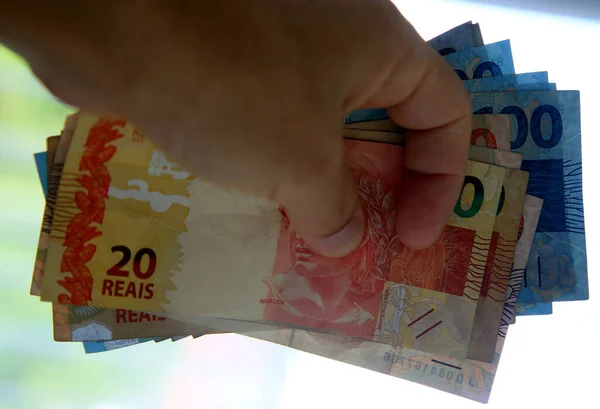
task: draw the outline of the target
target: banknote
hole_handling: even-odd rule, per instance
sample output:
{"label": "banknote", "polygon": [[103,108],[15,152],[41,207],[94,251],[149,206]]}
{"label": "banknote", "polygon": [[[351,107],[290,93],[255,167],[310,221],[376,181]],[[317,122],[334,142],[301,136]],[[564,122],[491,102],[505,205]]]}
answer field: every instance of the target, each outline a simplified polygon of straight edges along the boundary
{"label": "banknote", "polygon": [[[514,153],[478,146],[471,146],[468,159],[502,166],[508,168],[503,189],[506,193],[501,203],[494,227],[494,231],[485,270],[484,282],[478,303],[475,321],[472,331],[467,357],[490,363],[494,356],[498,330],[504,310],[505,295],[507,291],[522,213],[528,179],[528,173],[520,171],[522,155],[512,157]],[[480,115],[473,123],[471,143],[494,147],[501,146],[508,149],[510,145],[509,117],[505,115]],[[384,132],[383,129],[398,129],[391,120],[379,120],[374,123],[366,122],[347,126],[344,133],[353,132],[354,138],[393,143],[403,143],[403,133]],[[370,127],[377,131],[371,131],[364,129]],[[493,132],[497,134],[497,139]]]}
{"label": "banknote", "polygon": [[[506,152],[479,146],[470,146],[469,159],[508,168],[503,186],[504,195],[499,206],[485,269],[485,274],[469,345],[467,357],[486,362],[493,362],[498,330],[504,310],[505,297],[507,293],[515,249],[517,242],[528,178],[527,172],[520,171],[522,155],[517,155],[513,152]],[[345,135],[349,132],[353,132],[352,137],[359,139],[403,144],[403,133],[386,132],[381,129],[394,129],[395,125],[389,120],[379,120],[372,126],[376,131],[365,130],[371,122],[358,124],[356,128],[344,129]],[[508,116],[499,116],[506,121],[497,131],[504,132],[504,144],[509,146],[510,136],[508,126]],[[496,146],[495,136],[491,133],[483,140],[487,145]],[[487,128],[479,128],[486,123],[474,123],[473,135],[478,135],[481,130]],[[472,138],[471,143],[479,143],[478,138]],[[487,118],[482,114],[480,121]]]}
{"label": "banknote", "polygon": [[[493,362],[497,338],[497,332],[500,325],[514,257],[514,252],[516,247],[529,175],[523,171],[507,168],[503,187],[505,194],[500,203],[494,226],[494,230],[486,264],[484,280],[478,303],[475,320],[468,350],[467,358],[488,362]],[[501,163],[506,166],[511,164]]]}
{"label": "banknote", "polygon": [[512,55],[510,40],[505,40],[499,42],[483,45],[447,55],[444,57],[446,61],[455,71],[462,80],[469,80],[481,78],[489,76],[500,76],[508,74],[515,74],[515,70]]}
{"label": "banknote", "polygon": [[[509,152],[511,139],[511,125],[510,116],[505,114],[477,114],[472,117],[471,145],[490,148],[499,152]],[[343,126],[344,137],[356,139],[379,141],[372,137],[371,131],[391,132],[396,134],[395,140],[400,141],[406,131],[388,118],[384,119],[354,122],[345,124]]]}
{"label": "banknote", "polygon": [[523,272],[533,240],[543,200],[526,194],[523,210],[523,222],[514,256],[513,265],[501,324],[498,330],[494,358],[491,363],[468,359],[462,360],[452,359],[448,357],[405,348],[394,347],[361,339],[301,330],[281,329],[274,331],[250,332],[242,335],[254,337],[357,366],[415,382],[483,403],[487,403],[492,389],[508,329],[508,322],[513,316],[518,291],[523,279]]}
{"label": "banknote", "polygon": [[[112,310],[88,307],[78,307],[54,304],[54,323],[56,340],[65,341],[102,339],[106,340],[117,339],[126,339],[135,336],[143,336],[173,334],[188,334],[193,332],[188,324],[155,316],[154,315],[122,310]],[[520,163],[520,154],[500,151],[473,146],[469,155],[469,159],[491,163],[495,163],[502,166],[512,165],[514,167],[518,167]],[[515,158],[509,163],[502,162],[503,157],[497,157],[498,152]],[[386,141],[392,143],[398,143],[393,140],[389,141],[381,137],[379,132],[375,139],[367,137],[366,140]],[[45,166],[45,153],[40,153],[43,158],[42,162]]]}
{"label": "banknote", "polygon": [[500,150],[477,146],[471,146],[469,149],[469,160],[486,163],[496,164],[506,168],[519,169],[522,162],[522,155],[514,152],[506,151],[500,151]]}
{"label": "banknote", "polygon": [[528,171],[530,175],[528,194],[541,198],[544,202],[526,271],[526,276],[518,300],[522,304],[556,301],[583,300],[589,298],[582,189],[580,102],[578,91],[517,91],[501,93],[471,93],[474,113],[498,113],[511,114],[512,127],[511,150],[523,154],[522,169]]}
{"label": "banknote", "polygon": [[[189,314],[326,329],[387,342],[399,342],[431,349],[445,348],[448,355],[464,353],[483,273],[475,268],[487,255],[476,250],[489,243],[505,169],[471,162],[464,194],[441,238],[434,246],[421,252],[410,251],[395,241],[393,217],[394,211],[392,188],[401,174],[398,147],[355,141],[345,141],[355,170],[355,177],[362,196],[366,227],[363,243],[352,253],[340,259],[328,259],[312,254],[289,227],[279,207],[201,182],[173,164],[131,125],[124,122],[80,115],[68,158],[59,190],[59,202],[72,213],[71,220],[54,220],[42,300],[71,304],[175,314]],[[386,296],[403,289],[412,304],[399,322],[388,323],[397,296]],[[88,240],[70,241],[70,234],[80,221],[86,222]],[[95,210],[85,192],[100,183],[103,198]],[[426,306],[425,299],[436,305],[414,324],[398,327]],[[435,335],[448,327],[459,335],[448,340]],[[63,180],[81,180],[81,187],[63,186]],[[91,158],[98,158],[98,162],[83,166]],[[444,258],[452,257],[453,263],[443,263]],[[431,336],[425,338],[424,330],[431,330]],[[135,208],[135,216],[126,216]],[[185,293],[194,287],[195,294]],[[235,259],[224,254],[237,254]],[[139,233],[148,229],[152,234]]]}
{"label": "banknote", "polygon": [[[137,345],[150,340],[168,339],[170,338],[138,338],[135,330],[125,334],[121,337],[110,334],[102,336],[102,334],[111,330],[101,324],[96,324],[94,316],[110,310],[91,307],[79,307],[53,304],[54,339],[58,341],[76,341],[83,340],[84,350],[88,353],[104,352],[120,348]],[[49,174],[51,167],[47,166],[48,158],[54,158],[58,145],[58,137],[49,137],[47,145],[47,151],[34,154],[39,179],[45,196],[48,194]],[[78,327],[69,322],[69,329],[65,330],[63,322],[68,322],[60,315],[61,311],[65,315],[79,312],[80,314],[88,317],[88,325]],[[124,324],[136,324],[143,321],[142,315],[132,311],[116,312],[121,316]],[[148,315],[148,321],[162,322],[168,320],[166,318]],[[125,339],[125,342],[112,343],[108,341]],[[114,325],[119,325],[121,320],[115,320]],[[91,339],[105,339],[102,341],[91,341]],[[181,323],[186,327],[192,327],[187,323]],[[123,331],[116,331],[119,335]],[[134,316],[135,323],[131,320]],[[56,327],[59,322],[59,328]],[[174,322],[174,320],[167,321]],[[183,338],[187,336],[176,338]]]}
{"label": "banknote", "polygon": [[[170,318],[169,326],[173,329],[172,334],[185,333],[190,327],[199,328],[199,325],[193,325],[189,322],[195,322],[213,327],[205,331],[211,333],[255,331],[270,331],[278,327],[261,324],[250,324],[227,320],[180,316],[182,320],[178,320],[168,317],[160,317],[153,314],[146,314],[134,311],[122,311],[91,307],[80,307],[53,303],[53,309],[59,314],[53,314],[55,338],[61,341],[71,340],[109,338],[106,340],[129,339],[132,333],[140,334],[144,337],[149,337],[156,333],[156,321],[161,321],[165,318]],[[57,147],[56,145],[48,145],[49,152],[41,152],[34,155],[42,188],[46,197],[49,181],[46,172],[47,157],[54,157]],[[90,341],[90,349],[96,352],[97,347],[102,351],[109,351],[104,346],[104,341]],[[127,346],[137,345],[137,343],[114,344],[116,345]],[[97,315],[104,316],[104,321],[95,319]],[[164,338],[154,337],[155,341]],[[177,321],[181,322],[181,325],[176,325]],[[68,312],[64,310],[68,306]],[[95,342],[99,343],[94,347]],[[74,317],[71,321],[70,317]]]}
{"label": "banknote", "polygon": [[520,316],[535,315],[550,315],[553,311],[552,307],[552,303],[535,303],[537,304],[527,305],[517,304],[515,308],[516,308],[516,316],[522,315]]}
{"label": "banknote", "polygon": [[73,306],[54,303],[53,308],[53,317],[54,337],[55,341],[103,341],[150,337],[167,337],[190,334],[203,331],[204,329],[192,324],[150,313],[121,309],[109,309],[85,306]]}
{"label": "banknote", "polygon": [[[125,339],[136,335],[136,330],[123,331],[118,335],[108,329],[112,320],[109,319],[109,324],[101,323],[102,319],[98,319],[98,316],[106,315],[109,311],[114,317],[114,310],[109,310],[90,307],[69,307],[55,304],[55,326],[57,321],[64,323],[55,329],[55,338],[58,340],[67,340],[74,341],[84,339]],[[140,342],[147,342],[149,338],[137,340],[127,340],[119,342],[85,342],[85,348],[87,353],[91,353],[107,351],[128,346],[132,346],[136,345]],[[136,326],[145,321],[160,323],[162,318],[148,314],[147,320],[144,320],[144,314],[138,314],[136,311],[117,311],[116,327],[120,324]],[[72,315],[78,315],[84,317],[85,325],[77,325],[77,323],[69,322],[62,317],[69,315],[69,310]],[[146,325],[142,330],[146,330],[150,329],[150,333],[156,334],[161,331]],[[151,338],[157,341],[169,338]],[[172,338],[176,340],[186,337],[185,336]],[[180,329],[186,326],[179,326]],[[69,328],[65,332],[65,327]],[[62,336],[59,334],[67,334]]]}
{"label": "banknote", "polygon": [[547,90],[552,89],[556,90],[556,85],[548,82],[548,72],[532,72],[534,73],[511,74],[505,74],[501,76],[490,76],[482,78],[463,81],[463,84],[470,93],[481,92],[499,92],[521,90]]}
{"label": "banknote", "polygon": [[[511,139],[510,116],[505,114],[478,114],[473,116],[471,144],[476,146],[471,146],[468,159],[488,163],[502,163],[506,167],[517,169],[521,168],[522,155],[514,156],[514,152],[509,152]],[[349,138],[403,144],[403,129],[389,119],[352,123],[344,125],[344,136]],[[552,310],[551,304],[541,304],[538,308],[534,302],[523,306],[517,303],[516,310],[517,315],[524,315],[535,314],[538,310],[540,314],[549,314]],[[529,248],[531,244],[520,240],[518,244],[521,248],[519,252],[529,254]],[[514,323],[515,301],[505,305],[512,305],[509,322]],[[513,294],[519,293],[513,282]],[[537,215],[533,226],[537,225]],[[479,148],[486,147],[495,149]]]}
{"label": "banknote", "polygon": [[87,342],[83,342],[84,349],[86,354],[90,354],[110,351],[149,342],[154,340],[154,338],[139,338],[137,339],[133,339],[119,340],[109,341]]}
{"label": "banknote", "polygon": [[[61,341],[89,340],[85,343],[85,348],[89,353],[111,351],[109,347],[117,345],[121,347],[139,345],[130,337],[134,334],[141,334],[147,337],[156,333],[156,325],[151,323],[165,321],[167,317],[161,317],[151,314],[145,314],[133,311],[122,311],[91,307],[80,307],[68,305],[53,304],[53,315],[55,339]],[[46,158],[55,156],[57,145],[48,145],[48,152],[41,152],[34,155],[39,178],[46,196],[49,182],[47,175]],[[217,320],[209,322],[231,330],[258,330],[257,325],[231,326],[227,320]],[[172,333],[184,333],[191,325],[183,321],[181,326],[172,325],[173,329]],[[124,339],[128,342],[118,343],[106,343],[102,341],[90,341],[94,339],[102,339],[111,340]],[[168,337],[153,337],[152,339],[157,342],[169,339]],[[96,319],[97,315],[105,316],[104,323]],[[211,329],[209,333],[218,333],[222,330]],[[267,327],[263,325],[262,330],[266,328],[270,330],[277,327]],[[172,340],[180,340],[182,336],[177,336]],[[116,332],[111,328],[117,327]],[[71,321],[69,317],[76,317]],[[201,335],[197,333],[194,338]],[[173,323],[178,322],[171,319]]]}
{"label": "banknote", "polygon": [[[134,345],[140,341],[124,341],[126,342],[98,343],[86,343],[86,350],[90,353],[104,351],[113,349],[119,347]],[[458,382],[467,382],[463,374],[457,374]],[[476,378],[470,377],[467,381],[472,385],[476,385]],[[390,355],[387,355],[388,359],[400,361],[401,358],[394,357],[390,357]],[[321,336],[321,334],[312,334],[312,336]],[[143,341],[148,341],[146,340],[140,340]],[[264,332],[261,334],[265,334]]]}
{"label": "banknote", "polygon": [[[508,153],[502,153],[510,149],[511,136],[510,131],[510,120],[508,115],[492,115],[498,118],[493,119],[484,114],[474,115],[473,124],[474,122],[471,144],[493,148],[500,150],[493,153],[497,156],[504,156]],[[542,314],[551,314],[553,307],[545,305],[536,308],[536,303],[530,302],[524,305],[518,304],[516,308],[517,315],[537,315],[538,310]],[[505,77],[490,77],[478,80],[471,81],[486,81],[490,83],[487,85],[493,88],[494,84],[491,82]],[[546,73],[539,73],[543,75],[530,77],[530,82],[540,81],[543,80]],[[496,86],[506,87],[507,83],[496,83]],[[542,82],[538,82],[538,86],[545,86]],[[513,122],[513,127],[518,125]],[[470,81],[463,81],[464,84]],[[499,121],[507,121],[503,123]],[[506,166],[513,168],[513,166]]]}
{"label": "banknote", "polygon": [[[462,82],[470,92],[513,91],[556,90],[556,85],[548,83],[548,72],[537,72],[530,73],[489,77]],[[545,303],[537,307],[537,303],[530,302],[522,305],[517,303],[517,315],[544,315],[552,313],[552,305]],[[511,147],[503,145],[497,149],[507,150]]]}
{"label": "banknote", "polygon": [[[496,114],[477,114],[472,117],[471,145],[485,147],[504,152],[510,152],[511,132],[511,127],[510,116],[504,114],[500,115]],[[344,136],[364,140],[377,140],[370,137],[370,131],[377,131],[392,132],[397,134],[397,138],[403,137],[405,130],[390,119],[382,119],[362,121],[350,122],[343,125]]]}
{"label": "banknote", "polygon": [[[484,155],[489,157],[493,154],[496,159],[504,161],[506,167],[517,169],[521,168],[522,154],[518,159],[520,164],[516,166],[516,159],[511,159],[508,151],[510,148],[511,138],[510,115],[478,114],[473,116],[473,126],[471,142],[470,159],[490,163]],[[531,302],[523,306],[518,302],[515,307],[517,315],[535,315],[537,310],[542,314],[551,314],[552,310],[552,306],[545,303],[538,308],[535,303]],[[476,159],[474,149],[480,146],[493,148],[493,151],[483,150]],[[521,253],[525,252],[529,254],[529,247],[520,249]],[[514,314],[511,313],[510,323],[514,323],[515,319]],[[362,128],[366,128],[368,122],[355,125],[356,126],[360,125]],[[384,129],[383,123],[377,127]],[[382,123],[390,120],[380,120]],[[535,219],[535,225],[537,225],[537,216]],[[515,294],[519,292],[516,288]],[[515,305],[514,302],[509,305]],[[524,265],[522,270],[525,271]]]}
{"label": "banknote", "polygon": [[[461,362],[450,361],[445,357],[438,357],[414,351],[408,356],[396,352],[400,349],[366,341],[304,331],[279,330],[245,334],[253,337],[279,343],[298,349],[303,350],[340,361],[387,373],[400,378],[409,379],[463,396],[484,402],[488,399],[492,384],[497,362],[489,365],[472,361],[465,361],[461,366],[455,365]],[[422,371],[421,377],[406,373],[405,367],[417,371]],[[134,345],[133,342],[126,345]]]}
{"label": "banknote", "polygon": [[473,24],[470,21],[453,28],[442,34],[429,40],[428,44],[442,55],[446,55],[471,48],[484,45],[479,24]]}
{"label": "banknote", "polygon": [[[113,339],[127,339],[140,335],[157,335],[165,333],[192,333],[191,325],[147,314],[121,310],[112,310],[90,307],[78,307],[54,304],[55,340],[70,341],[100,339],[108,340]],[[487,148],[471,147],[481,154],[474,156],[470,154],[470,160],[478,160],[484,157],[491,157],[488,152],[498,152]],[[165,321],[175,324],[169,326],[159,325]],[[519,154],[509,153],[513,155],[519,158]],[[497,162],[504,167],[504,163]],[[69,319],[72,315],[76,319]],[[156,341],[164,338],[155,338]],[[481,153],[487,151],[488,155]]]}
{"label": "banknote", "polygon": [[[58,137],[51,137],[47,139],[47,152],[41,152],[34,154],[38,174],[45,197],[48,195],[49,176],[51,167],[46,165],[49,163],[48,158],[54,158],[58,145]],[[128,340],[124,343],[118,344],[114,344],[102,342],[84,342],[84,350],[88,353],[104,352],[123,347],[135,345],[145,341],[143,339],[136,339],[132,340]],[[53,138],[54,142],[50,142]],[[56,307],[55,303],[52,307]],[[64,308],[65,306],[58,306]]]}
{"label": "banknote", "polygon": [[[510,126],[510,116],[505,114],[478,114],[473,116],[472,125],[471,147],[469,153],[470,160],[488,163],[499,163],[506,167],[517,169],[521,168],[522,155],[513,156],[516,152],[510,152],[511,133]],[[403,144],[403,134],[404,130],[389,119],[354,123],[344,125],[344,137],[365,140]],[[516,308],[517,315],[526,315],[533,314],[538,311],[542,314],[549,314],[552,310],[551,305],[542,305],[538,308],[534,302],[523,306],[519,304],[515,307],[515,301],[506,305],[512,305],[509,322],[514,323],[514,309]],[[532,245],[521,240],[518,243],[520,254],[529,254],[529,247]],[[513,294],[517,294],[518,290],[513,282]],[[537,226],[537,215],[533,226]],[[519,256],[515,253],[515,259]]]}
{"label": "banknote", "polygon": [[534,196],[526,195],[523,208],[523,215],[522,224],[519,231],[519,236],[516,247],[513,262],[509,285],[500,326],[500,332],[502,336],[506,336],[507,326],[514,323],[517,310],[517,298],[523,281],[524,275],[534,238],[543,204],[543,200]]}
{"label": "banknote", "polygon": [[[117,346],[121,348],[136,345],[140,342],[133,342],[138,338],[131,338],[132,334],[140,334],[138,341],[143,341],[158,332],[164,332],[164,326],[157,331],[157,323],[169,319],[170,323],[166,327],[172,327],[172,334],[189,332],[190,327],[197,329],[199,326],[188,323],[195,320],[179,321],[166,317],[162,317],[151,314],[146,314],[134,311],[122,311],[91,307],[80,307],[53,303],[53,320],[55,339],[61,341],[89,340],[84,342],[85,350],[90,353],[110,351]],[[264,331],[277,329],[273,326],[232,323],[227,320],[212,319],[199,322],[215,326],[205,332],[222,333],[224,328],[230,331]],[[39,178],[46,197],[49,183],[46,164],[48,157],[53,157],[58,146],[50,144],[47,152],[41,152],[34,155]],[[128,342],[120,343],[105,343],[105,341],[91,341],[91,339],[107,338],[106,341],[125,339]],[[169,339],[164,337],[152,337],[155,341]],[[95,319],[97,315],[104,316],[104,321]],[[194,339],[204,333],[194,333]],[[73,320],[68,319],[75,316]],[[177,322],[182,323],[176,326]]]}
{"label": "banknote", "polygon": [[[503,166],[514,169],[521,169],[521,161],[516,167],[516,162],[507,157],[510,148],[511,138],[509,120],[509,115],[480,114],[474,115],[471,145],[483,146],[498,149],[493,151],[495,159],[504,161]],[[538,310],[542,314],[552,314],[552,306],[545,303],[539,307],[536,307],[536,303],[531,302],[522,306],[519,302],[515,307],[517,315],[537,315]],[[470,152],[470,156],[471,160],[478,160],[488,163],[501,163],[499,162],[490,162],[482,156],[477,159],[473,158],[474,152]],[[480,356],[476,358],[485,361],[489,358],[489,352],[486,358]],[[482,155],[490,155],[490,151],[484,151],[480,154]],[[511,323],[515,322],[514,316],[511,316]],[[486,350],[490,351],[489,346]],[[473,146],[470,150],[473,151]]]}
{"label": "banknote", "polygon": [[72,115],[67,118],[62,132],[60,138],[49,138],[47,141],[47,148],[53,160],[52,165],[48,174],[50,178],[47,188],[47,197],[43,220],[39,238],[30,291],[31,295],[40,295],[47,250],[50,237],[51,225],[54,218],[54,211],[56,203],[56,198],[58,186],[61,179],[62,167],[66,159],[69,148],[71,137],[76,124],[76,116]]}
{"label": "banknote", "polygon": [[[513,159],[509,157],[515,153],[486,148],[479,146],[470,146],[469,159],[503,166],[509,168],[513,175],[507,176],[506,186],[510,178],[514,185],[506,189],[511,197],[512,211],[506,212],[497,220],[494,227],[496,240],[492,240],[492,244],[486,266],[486,276],[488,280],[493,277],[492,292],[488,298],[486,291],[480,298],[474,327],[469,347],[469,358],[489,362],[493,360],[498,328],[505,313],[505,297],[508,288],[513,258],[520,257],[514,253],[517,242],[517,234],[519,230],[528,177],[527,173],[520,171],[522,156],[520,155]],[[471,144],[497,148],[498,144],[505,149],[510,149],[510,124],[508,115],[479,115],[473,122]],[[345,125],[345,132],[354,132],[353,138],[402,143],[403,138],[393,137],[400,134],[389,131],[403,131],[389,119]],[[520,245],[530,246],[525,249],[519,248],[519,253],[528,252],[532,243],[521,240]],[[511,300],[506,306],[512,313],[515,300]],[[519,291],[513,283],[513,291]]]}
{"label": "banknote", "polygon": [[[494,164],[504,167],[516,169],[520,168],[522,161],[522,155],[515,152],[504,151],[484,146],[469,146],[468,158],[473,161]],[[388,143],[403,146],[405,145],[405,136],[403,131],[399,132],[379,130],[356,129],[349,128],[342,130],[342,134],[345,139],[349,139]],[[489,132],[489,129],[476,127],[473,131],[474,138],[472,139],[473,143],[478,143],[478,137],[482,134],[478,131],[484,129]],[[373,126],[377,128],[382,128],[386,125],[381,123]],[[490,139],[493,135],[490,133],[487,138]],[[508,123],[508,118],[506,115],[504,118]],[[386,122],[389,120],[382,120],[377,122]]]}
{"label": "banknote", "polygon": [[[64,305],[53,303],[53,317],[54,339],[58,341],[104,341],[137,338],[148,337],[169,336],[178,334],[185,335],[202,331],[203,329],[191,324],[147,313],[128,310],[113,310],[94,307]],[[47,157],[54,157],[58,147],[57,143],[49,143],[47,152],[42,152],[35,154],[37,168],[41,184],[46,196],[49,183],[47,175]]]}

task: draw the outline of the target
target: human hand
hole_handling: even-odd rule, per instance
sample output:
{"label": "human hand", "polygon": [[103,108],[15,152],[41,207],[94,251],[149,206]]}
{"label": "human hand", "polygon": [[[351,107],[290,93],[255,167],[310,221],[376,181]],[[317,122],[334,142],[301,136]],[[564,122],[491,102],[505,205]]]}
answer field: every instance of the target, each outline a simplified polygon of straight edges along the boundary
{"label": "human hand", "polygon": [[359,244],[363,231],[356,190],[348,169],[339,128],[344,115],[358,108],[385,107],[394,121],[407,129],[405,156],[406,173],[397,212],[397,230],[400,241],[413,248],[427,247],[439,236],[457,200],[465,173],[470,127],[470,99],[452,69],[420,37],[389,0],[294,1],[290,0],[117,1],[83,2],[56,1],[37,6],[35,14],[23,9],[24,0],[11,6],[13,18],[2,22],[0,40],[25,57],[36,74],[61,100],[85,110],[127,117],[162,149],[199,177],[283,204],[294,228],[314,250],[330,256],[342,256]]}

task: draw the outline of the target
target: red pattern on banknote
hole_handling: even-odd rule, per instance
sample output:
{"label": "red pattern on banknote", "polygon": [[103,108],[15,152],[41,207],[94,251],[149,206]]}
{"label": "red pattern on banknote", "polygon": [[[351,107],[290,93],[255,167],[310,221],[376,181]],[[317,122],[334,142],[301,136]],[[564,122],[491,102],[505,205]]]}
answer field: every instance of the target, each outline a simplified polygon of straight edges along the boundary
{"label": "red pattern on banknote", "polygon": [[323,328],[340,331],[348,335],[371,337],[375,331],[382,299],[382,294],[389,270],[389,266],[397,247],[397,238],[395,234],[395,201],[393,196],[394,186],[399,183],[403,170],[402,148],[383,144],[375,144],[357,141],[345,141],[350,166],[353,172],[361,200],[365,223],[365,233],[358,248],[345,256],[337,258],[327,258],[313,252],[294,231],[282,208],[282,221],[273,275],[265,280],[269,288],[269,299],[280,300],[280,303],[269,303],[265,305],[264,319],[315,328]]}
{"label": "red pattern on banknote", "polygon": [[415,250],[400,244],[397,256],[392,262],[389,280],[394,282],[460,296],[463,295],[475,240],[475,231],[459,227],[447,225],[438,240],[430,247],[420,250]]}
{"label": "red pattern on banknote", "polygon": [[497,149],[497,144],[495,135],[488,129],[482,128],[477,128],[472,131],[471,140],[471,145],[477,145],[477,141],[479,138],[483,138],[485,143],[485,147]]}
{"label": "red pattern on banknote", "polygon": [[79,165],[79,172],[88,172],[76,179],[77,184],[82,188],[74,194],[74,201],[80,212],[73,217],[67,226],[63,245],[65,249],[61,261],[60,272],[72,274],[57,282],[70,294],[60,294],[57,301],[63,304],[86,305],[92,300],[93,277],[89,269],[86,265],[95,254],[96,246],[87,242],[102,234],[94,224],[101,225],[104,219],[105,205],[111,180],[106,164],[116,153],[117,147],[108,144],[125,136],[114,127],[125,127],[126,120],[112,120],[101,118],[90,128]]}

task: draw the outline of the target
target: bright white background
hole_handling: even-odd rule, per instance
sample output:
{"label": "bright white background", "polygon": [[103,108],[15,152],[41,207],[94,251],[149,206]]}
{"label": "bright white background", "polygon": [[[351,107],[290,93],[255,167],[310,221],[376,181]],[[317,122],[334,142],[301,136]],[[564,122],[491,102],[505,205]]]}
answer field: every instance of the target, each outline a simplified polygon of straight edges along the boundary
{"label": "bright white background", "polygon": [[[31,155],[45,148],[44,137],[59,131],[60,123],[47,129],[25,121],[16,125],[0,125],[0,408],[103,409],[206,408],[210,409],[333,408],[421,407],[426,408],[477,408],[483,405],[426,387],[296,351],[235,335],[210,336],[178,342],[150,343],[107,353],[85,356],[80,345],[53,343],[49,307],[27,295],[43,207],[43,199]],[[541,317],[522,317],[510,329],[488,408],[540,406],[544,408],[597,407],[600,372],[600,360],[595,349],[600,345],[600,304],[597,299],[598,237],[600,233],[599,197],[594,178],[599,176],[600,160],[593,157],[600,146],[594,120],[600,120],[598,113],[600,92],[596,71],[600,21],[587,21],[452,1],[416,0],[397,0],[398,7],[426,40],[468,20],[480,23],[484,39],[488,43],[510,38],[517,72],[549,71],[550,79],[561,89],[579,89],[581,93],[584,186],[590,291],[591,301],[554,304],[554,315]],[[25,70],[16,69],[0,79],[0,118],[11,123],[3,113],[10,111],[14,93],[35,95],[39,98],[48,98]],[[17,167],[21,175],[10,174]]]}

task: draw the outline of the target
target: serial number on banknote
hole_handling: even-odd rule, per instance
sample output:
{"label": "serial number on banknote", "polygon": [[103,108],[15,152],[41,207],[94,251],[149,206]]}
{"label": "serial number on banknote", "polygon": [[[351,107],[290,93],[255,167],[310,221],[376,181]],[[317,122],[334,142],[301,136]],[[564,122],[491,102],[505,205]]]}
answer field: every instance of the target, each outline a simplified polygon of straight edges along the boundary
{"label": "serial number on banknote", "polygon": [[[383,355],[383,361],[390,362],[394,365],[398,365],[402,368],[406,368],[414,370],[416,372],[420,372],[444,379],[448,382],[455,382],[458,384],[466,383],[465,376],[460,367],[448,364],[432,359],[430,364],[411,359],[403,356],[388,352]],[[471,376],[468,376],[468,382],[470,386],[475,387],[476,385],[475,379]]]}

